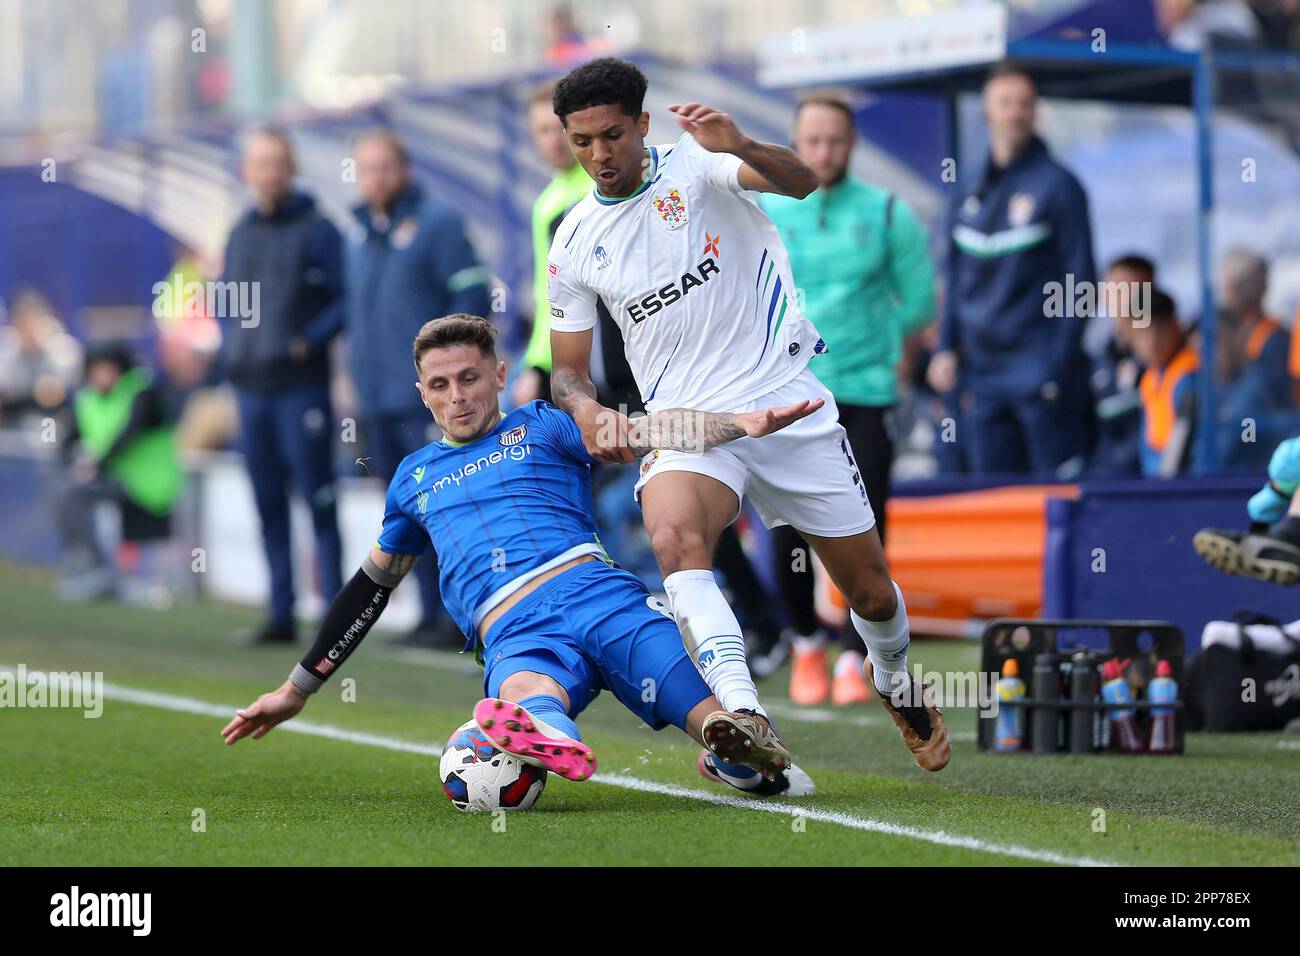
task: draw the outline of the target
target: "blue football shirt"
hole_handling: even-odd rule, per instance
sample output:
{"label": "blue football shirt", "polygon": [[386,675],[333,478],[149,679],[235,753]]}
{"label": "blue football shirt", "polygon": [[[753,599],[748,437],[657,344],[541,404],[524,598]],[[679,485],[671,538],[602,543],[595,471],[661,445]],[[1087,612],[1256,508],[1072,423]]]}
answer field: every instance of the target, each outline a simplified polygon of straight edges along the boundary
{"label": "blue football shirt", "polygon": [[591,496],[590,467],[594,460],[587,454],[577,425],[568,414],[539,399],[504,416],[491,433],[463,445],[434,442],[403,459],[389,486],[382,532],[376,545],[385,553],[423,555],[432,543],[437,553],[443,601],[473,648],[478,624],[491,608],[534,577],[581,554],[593,554],[609,561],[597,535]]}

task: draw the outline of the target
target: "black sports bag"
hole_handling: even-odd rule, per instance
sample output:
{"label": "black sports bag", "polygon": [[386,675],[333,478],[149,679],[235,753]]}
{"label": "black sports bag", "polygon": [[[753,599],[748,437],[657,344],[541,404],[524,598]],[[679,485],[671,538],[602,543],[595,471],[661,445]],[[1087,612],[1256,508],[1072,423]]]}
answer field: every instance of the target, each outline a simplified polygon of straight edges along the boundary
{"label": "black sports bag", "polygon": [[[1238,626],[1240,648],[1214,643],[1190,657],[1185,669],[1186,730],[1218,732],[1278,730],[1300,717],[1300,641],[1285,633],[1279,620],[1270,616],[1239,610],[1230,620]],[[1291,647],[1284,653],[1260,650],[1246,632],[1246,625],[1275,626]]]}

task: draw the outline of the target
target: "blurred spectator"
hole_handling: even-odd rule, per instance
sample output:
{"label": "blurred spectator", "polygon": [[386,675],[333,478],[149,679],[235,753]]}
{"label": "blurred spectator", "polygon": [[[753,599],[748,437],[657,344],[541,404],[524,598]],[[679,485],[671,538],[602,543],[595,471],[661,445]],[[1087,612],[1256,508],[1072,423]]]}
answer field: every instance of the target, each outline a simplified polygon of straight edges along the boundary
{"label": "blurred spectator", "polygon": [[1034,131],[1036,92],[1033,81],[1022,69],[1005,63],[993,70],[984,87],[983,101],[991,151],[984,167],[966,186],[953,213],[941,327],[941,349],[930,361],[929,380],[938,393],[948,393],[960,384],[968,391],[971,405],[958,424],[957,440],[966,443],[974,472],[1032,472],[1043,477],[1071,477],[1082,464],[1088,412],[1086,364],[1079,344],[1089,310],[1077,294],[1095,281],[1087,198],[1076,177],[1053,159]]}
{"label": "blurred spectator", "polygon": [[1300,302],[1297,302],[1296,310],[1293,316],[1290,334],[1290,346],[1287,370],[1291,380],[1291,401],[1293,406],[1300,410]]}
{"label": "blurred spectator", "polygon": [[[890,413],[897,400],[899,366],[904,338],[929,324],[934,316],[934,272],[925,231],[906,204],[886,190],[847,175],[856,136],[854,113],[845,101],[831,95],[813,95],[800,103],[795,116],[793,143],[797,154],[818,175],[819,189],[803,200],[772,194],[762,196],[762,207],[777,227],[789,253],[791,268],[804,295],[804,311],[829,346],[813,368],[834,397],[883,542],[885,534],[886,503],[894,451]],[[852,626],[841,633],[844,648],[835,665],[834,688],[827,674],[827,641],[814,612],[814,582],[810,563],[797,571],[791,556],[807,547],[799,533],[787,525],[773,528],[775,571],[791,626],[794,661],[789,695],[795,704],[816,706],[832,696],[837,705],[867,702],[873,698],[862,673],[862,641]]]}
{"label": "blurred spectator", "polygon": [[547,296],[547,259],[552,238],[565,214],[593,188],[592,181],[570,151],[564,127],[552,109],[553,81],[539,85],[532,91],[528,106],[528,123],[534,145],[539,155],[554,172],[551,180],[533,204],[531,219],[534,259],[534,318],[530,340],[522,361],[523,369],[514,386],[513,397],[516,405],[521,406],[538,398],[550,399],[550,306]]}
{"label": "blurred spectator", "polygon": [[1111,296],[1099,296],[1099,314],[1091,320],[1085,330],[1084,345],[1091,367],[1091,393],[1095,408],[1096,435],[1089,466],[1089,474],[1094,477],[1125,477],[1141,475],[1142,422],[1141,399],[1138,385],[1142,370],[1131,348],[1131,336],[1135,325],[1146,321],[1139,313],[1147,313],[1155,280],[1155,265],[1142,255],[1128,254],[1115,259],[1106,271],[1102,287],[1113,291]]}
{"label": "blurred spectator", "polygon": [[587,40],[578,29],[569,3],[559,3],[552,8],[548,16],[547,27],[549,38],[546,54],[547,61],[550,65],[567,69],[577,65],[583,61],[608,51],[610,45],[603,41]]}
{"label": "blurred spectator", "polygon": [[81,346],[68,334],[43,297],[32,291],[23,291],[16,296],[9,312],[9,324],[0,328],[0,423],[5,427],[19,427],[25,417],[43,418],[51,415],[64,406],[77,382],[81,363]]}
{"label": "blurred spectator", "polygon": [[1259,379],[1261,392],[1269,397],[1269,408],[1284,410],[1290,406],[1294,381],[1289,370],[1290,336],[1275,318],[1265,314],[1263,306],[1268,284],[1268,263],[1263,257],[1248,249],[1233,248],[1224,253],[1220,268],[1220,306],[1226,318],[1234,350],[1244,361],[1244,365],[1227,376],[1227,381],[1233,382],[1243,373]]}
{"label": "blurred spectator", "polygon": [[158,341],[158,356],[162,371],[175,389],[179,412],[176,428],[178,447],[183,451],[224,449],[236,443],[239,437],[238,404],[230,391],[215,384],[214,362],[220,343],[220,330],[214,320],[206,318],[184,319],[161,332]]}
{"label": "blurred spectator", "polygon": [[[216,319],[206,314],[206,302],[187,301],[185,295],[165,294],[161,290],[154,303],[154,314],[158,330],[158,357],[162,370],[174,391],[180,411],[176,427],[178,447],[182,450],[215,450],[228,447],[238,439],[238,415],[236,402],[228,390],[219,386],[215,359],[221,343],[221,329]],[[182,245],[177,250],[177,258],[162,281],[173,289],[183,289],[193,282],[204,288],[210,275],[196,252]]]}
{"label": "blurred spectator", "polygon": [[328,345],[343,327],[341,238],[307,193],[294,190],[295,162],[288,134],[273,127],[253,128],[243,143],[241,174],[252,194],[253,204],[237,222],[226,245],[223,281],[258,291],[259,312],[252,323],[239,316],[223,316],[219,368],[235,388],[247,467],[260,519],[271,584],[269,618],[257,629],[237,635],[245,644],[292,642],[296,636],[288,486],[291,480],[310,508],[317,549],[318,587],[326,605],[341,588],[341,550],[333,469],[334,419],[330,401]]}
{"label": "blurred spectator", "polygon": [[109,344],[92,348],[85,360],[85,384],[75,393],[72,427],[62,446],[66,477],[58,497],[56,520],[62,549],[59,592],[64,600],[87,600],[114,595],[117,588],[117,569],[102,541],[95,522],[101,503],[119,510],[122,541],[130,542],[170,536],[170,517],[183,483],[183,474],[175,448],[167,401],[149,369],[137,367],[126,348]]}
{"label": "blurred spectator", "polygon": [[1144,368],[1139,385],[1142,404],[1142,474],[1148,477],[1171,477],[1189,470],[1196,416],[1196,389],[1200,366],[1199,356],[1180,326],[1172,298],[1157,289],[1152,293],[1149,305],[1150,322],[1143,327],[1133,326],[1130,337],[1134,355]]}
{"label": "blurred spectator", "polygon": [[205,268],[198,253],[185,245],[177,244],[173,250],[174,260],[161,284],[167,287],[154,286],[158,291],[153,304],[153,315],[159,331],[163,332],[187,320],[215,320],[206,314],[207,302],[188,298],[182,292],[194,284],[203,285],[210,277],[210,270]]}
{"label": "blurred spectator", "polygon": [[1229,471],[1258,471],[1266,468],[1271,450],[1291,433],[1295,382],[1287,366],[1292,343],[1286,330],[1262,310],[1268,282],[1268,263],[1262,256],[1241,247],[1226,251],[1220,265],[1220,301],[1216,377],[1220,391],[1218,414],[1220,426],[1218,450],[1223,468]]}
{"label": "blurred spectator", "polygon": [[955,440],[954,424],[960,415],[959,396],[956,390],[938,394],[931,385],[926,374],[931,358],[939,349],[939,323],[933,323],[905,341],[899,381],[905,385],[893,414],[896,454],[895,469],[902,465],[909,468],[911,477],[929,476],[931,461],[934,471],[943,475],[961,475],[970,471],[965,445]]}
{"label": "blurred spectator", "polygon": [[1172,48],[1184,50],[1294,49],[1296,45],[1297,15],[1300,5],[1296,0],[1155,0],[1157,22]]}
{"label": "blurred spectator", "polygon": [[[421,326],[430,319],[453,313],[489,316],[488,272],[478,264],[458,213],[431,198],[411,177],[408,153],[396,135],[382,128],[364,133],[353,144],[362,203],[352,210],[361,227],[358,237],[348,240],[346,257],[347,325],[350,368],[365,421],[370,472],[388,483],[404,457],[441,436],[431,416],[420,400],[411,355],[412,342]],[[410,645],[459,647],[463,643],[442,607],[438,587],[436,558],[431,551],[416,567],[423,610],[422,620],[403,642]]]}

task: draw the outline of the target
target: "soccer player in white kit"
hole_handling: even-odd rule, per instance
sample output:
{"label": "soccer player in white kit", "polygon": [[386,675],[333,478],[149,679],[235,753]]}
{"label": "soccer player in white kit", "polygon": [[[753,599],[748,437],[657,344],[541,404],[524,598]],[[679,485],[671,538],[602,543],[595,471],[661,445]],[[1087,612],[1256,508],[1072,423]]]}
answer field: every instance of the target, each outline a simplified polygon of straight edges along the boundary
{"label": "soccer player in white kit", "polygon": [[826,346],[800,307],[785,248],[773,223],[744,193],[754,191],[805,197],[817,186],[814,174],[787,148],[751,141],[726,114],[695,102],[670,107],[684,131],[674,144],[646,147],[649,115],[642,109],[647,80],[629,61],[603,57],[578,67],[558,83],[552,100],[575,155],[597,186],[567,214],[555,234],[549,257],[554,402],[574,416],[590,454],[606,463],[632,462],[625,415],[599,405],[589,373],[593,330],[605,309],[622,331],[626,354],[648,412],[684,408],[733,413],[820,397],[822,409],[760,443],[748,438],[697,453],[658,451],[642,458],[636,492],[684,646],[727,711],[748,713],[774,752],[787,755],[760,703],[746,662],[740,628],[712,574],[712,555],[721,531],[735,519],[747,494],[767,527],[789,522],[809,542],[850,605],[852,622],[867,647],[865,671],[920,767],[938,771],[949,761],[950,746],[942,715],[907,673],[908,625],[904,601],[888,570],[867,497],[832,396],[806,366]]}

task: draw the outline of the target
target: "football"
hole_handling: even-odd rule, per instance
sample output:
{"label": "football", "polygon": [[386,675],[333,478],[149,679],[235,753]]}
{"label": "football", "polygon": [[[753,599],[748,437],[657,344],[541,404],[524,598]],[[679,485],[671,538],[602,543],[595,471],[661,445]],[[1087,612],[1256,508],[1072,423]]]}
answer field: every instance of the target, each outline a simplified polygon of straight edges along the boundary
{"label": "football", "polygon": [[498,750],[471,719],[458,728],[446,743],[441,756],[439,774],[444,791],[454,808],[466,812],[530,809],[541,795],[546,783],[547,771],[523,762],[511,755]]}

